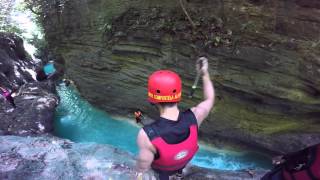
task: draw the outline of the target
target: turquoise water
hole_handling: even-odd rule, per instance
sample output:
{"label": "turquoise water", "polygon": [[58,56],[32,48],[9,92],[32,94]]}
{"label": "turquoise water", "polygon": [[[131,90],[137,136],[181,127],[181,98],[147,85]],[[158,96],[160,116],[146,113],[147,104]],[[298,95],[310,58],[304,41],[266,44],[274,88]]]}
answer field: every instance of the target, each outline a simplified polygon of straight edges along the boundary
{"label": "turquoise water", "polygon": [[47,63],[44,67],[44,71],[46,75],[49,75],[55,72],[56,70],[53,64],[54,63]]}
{"label": "turquoise water", "polygon": [[[62,85],[58,87],[58,91],[61,101],[56,111],[55,128],[55,134],[60,137],[66,138],[76,142],[94,142],[112,145],[137,155],[138,149],[136,143],[136,138],[139,128],[133,121],[117,120],[113,119],[104,112],[93,107],[86,101],[82,99],[74,89]],[[266,157],[262,155],[250,152],[240,152],[224,151],[203,145],[200,145],[200,150],[190,163],[203,167],[219,169],[232,170],[252,168],[257,169],[267,169],[271,167],[270,160]]]}

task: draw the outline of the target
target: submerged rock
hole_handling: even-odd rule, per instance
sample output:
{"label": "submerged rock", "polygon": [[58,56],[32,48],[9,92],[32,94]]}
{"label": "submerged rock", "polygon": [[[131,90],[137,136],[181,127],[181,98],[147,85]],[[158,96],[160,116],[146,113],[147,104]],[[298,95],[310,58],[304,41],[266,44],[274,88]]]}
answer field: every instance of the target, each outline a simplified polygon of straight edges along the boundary
{"label": "submerged rock", "polygon": [[[5,146],[0,146],[0,179],[7,180],[11,180],[23,178],[24,179],[44,179],[51,180],[55,179],[66,180],[74,180],[82,179],[87,180],[91,179],[98,180],[102,179],[123,180],[131,180],[136,179],[137,172],[134,170],[135,162],[134,156],[111,146],[92,143],[75,143],[65,140],[53,137],[41,136],[43,137],[28,137],[6,136],[0,136],[0,144]],[[183,172],[186,179],[194,180],[216,179],[222,180],[226,179],[240,179],[245,180],[260,179],[264,171],[256,171],[253,177],[246,172],[242,171],[226,171],[212,170],[193,167],[189,167]],[[143,180],[149,180],[154,179],[154,173],[150,171],[143,174]]]}
{"label": "submerged rock", "polygon": [[55,84],[50,80],[41,81],[41,82],[36,81],[36,69],[41,67],[41,63],[34,60],[30,57],[24,49],[22,39],[14,34],[0,33],[0,86],[11,93],[15,107],[1,95],[0,98],[0,134],[13,134],[17,135],[40,134],[53,131],[53,121],[55,108],[58,103],[58,98],[55,94]]}

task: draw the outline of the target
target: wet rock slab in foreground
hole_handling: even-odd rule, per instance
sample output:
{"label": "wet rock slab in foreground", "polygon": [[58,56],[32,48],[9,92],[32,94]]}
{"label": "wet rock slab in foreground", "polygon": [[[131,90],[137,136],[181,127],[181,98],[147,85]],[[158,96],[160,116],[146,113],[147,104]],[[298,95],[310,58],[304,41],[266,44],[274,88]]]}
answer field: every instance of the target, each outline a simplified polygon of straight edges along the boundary
{"label": "wet rock slab in foreground", "polygon": [[[137,179],[135,169],[134,171],[135,160],[133,155],[107,145],[102,145],[91,143],[75,143],[65,140],[53,137],[41,136],[43,137],[29,137],[7,136],[0,136],[0,179],[10,180],[17,179],[35,179],[33,180],[44,179],[48,180],[55,179],[69,180],[78,179],[119,179],[123,180],[128,179]],[[264,172],[257,172],[254,178],[244,171],[230,171],[210,170],[194,167],[187,167],[184,173],[186,179],[220,179],[218,180],[229,179],[259,179]],[[154,179],[152,171],[145,174],[143,179]]]}

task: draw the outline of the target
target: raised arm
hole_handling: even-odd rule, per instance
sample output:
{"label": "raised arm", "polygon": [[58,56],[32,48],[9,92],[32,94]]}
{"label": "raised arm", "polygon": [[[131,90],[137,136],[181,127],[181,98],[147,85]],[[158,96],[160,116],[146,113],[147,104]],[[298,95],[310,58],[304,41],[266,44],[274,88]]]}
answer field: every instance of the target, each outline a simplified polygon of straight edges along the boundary
{"label": "raised arm", "polygon": [[[213,106],[215,97],[215,94],[213,85],[210,79],[210,76],[208,70],[208,62],[207,58],[201,57],[198,61],[197,66],[198,72],[199,70],[202,74],[203,88],[204,100],[195,107],[190,108],[195,115],[197,119],[198,125],[199,126],[206,117],[207,117],[211,110]],[[202,61],[202,66],[200,70],[199,66],[200,67],[199,65],[200,61]]]}
{"label": "raised arm", "polygon": [[156,151],[154,147],[152,145],[148,137],[143,129],[142,128],[139,132],[137,139],[137,143],[139,148],[139,152],[136,165],[137,167],[137,171],[140,172],[144,172],[148,170],[151,166],[151,164],[154,158],[154,154]]}

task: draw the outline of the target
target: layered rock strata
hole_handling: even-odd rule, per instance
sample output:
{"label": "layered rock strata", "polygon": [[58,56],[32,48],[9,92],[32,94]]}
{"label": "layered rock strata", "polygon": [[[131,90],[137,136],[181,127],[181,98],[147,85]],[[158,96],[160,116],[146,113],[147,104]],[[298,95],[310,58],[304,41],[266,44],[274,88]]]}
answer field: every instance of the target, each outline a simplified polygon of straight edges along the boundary
{"label": "layered rock strata", "polygon": [[188,99],[187,95],[195,76],[195,61],[197,55],[206,55],[209,59],[211,77],[214,82],[217,94],[215,107],[200,129],[201,136],[211,142],[229,140],[279,153],[297,150],[320,141],[320,126],[319,122],[320,102],[320,30],[320,9],[317,0],[299,1],[292,0],[284,1],[253,1],[249,0],[231,1],[221,1],[191,0],[183,3],[193,22],[188,21],[178,1],[148,1],[144,0],[130,1],[125,0],[115,1],[98,0],[94,1],[61,1],[60,5],[45,1],[42,7],[44,29],[51,49],[65,60],[66,75],[75,81],[81,93],[88,101],[114,115],[130,115],[138,108],[148,112],[150,116],[155,116],[156,112],[146,101],[147,76],[157,69],[170,69],[179,73],[183,81],[183,100],[180,107],[185,108],[195,105],[202,100],[201,88],[197,91],[194,99]]}

